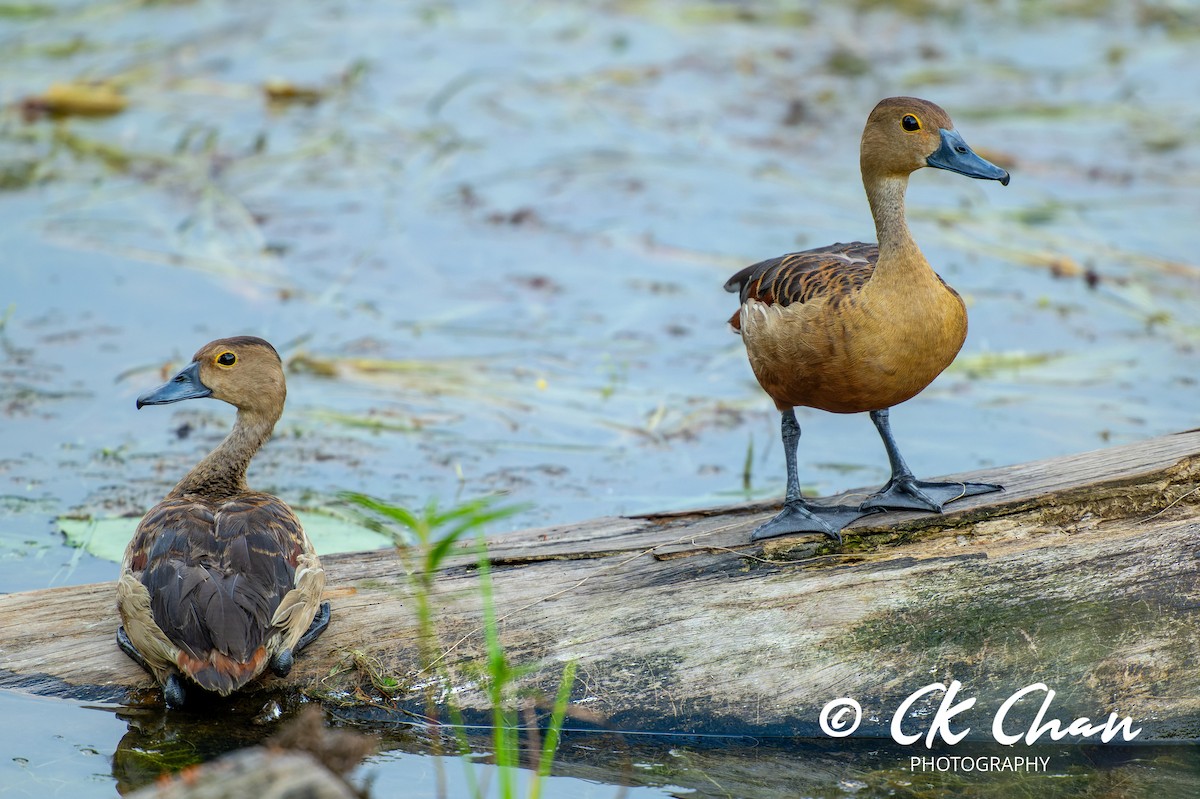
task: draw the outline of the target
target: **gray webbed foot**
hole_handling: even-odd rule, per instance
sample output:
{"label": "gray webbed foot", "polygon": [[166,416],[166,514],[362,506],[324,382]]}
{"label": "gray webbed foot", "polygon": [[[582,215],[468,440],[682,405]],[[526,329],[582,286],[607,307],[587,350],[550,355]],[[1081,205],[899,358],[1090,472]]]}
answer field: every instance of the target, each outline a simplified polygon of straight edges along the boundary
{"label": "gray webbed foot", "polygon": [[283,650],[272,657],[269,666],[272,672],[279,677],[286,677],[290,672],[294,664],[294,659],[293,650]]}
{"label": "gray webbed foot", "polygon": [[293,654],[298,654],[306,647],[318,638],[328,627],[331,617],[331,608],[330,603],[326,601],[321,604],[312,622],[307,630],[297,642],[293,649]]}
{"label": "gray webbed foot", "polygon": [[306,631],[292,648],[278,653],[272,657],[269,666],[272,672],[279,677],[286,677],[294,665],[294,657],[314,641],[325,631],[329,624],[331,616],[331,607],[329,602],[322,602],[309,627]]}
{"label": "gray webbed foot", "polygon": [[180,709],[184,706],[186,699],[186,693],[179,675],[172,672],[167,679],[162,688],[165,702],[168,708],[173,709]]}
{"label": "gray webbed foot", "polygon": [[[180,676],[173,672],[162,686],[165,703],[168,708],[175,709],[183,708],[186,698],[186,693]],[[123,626],[119,626],[116,635],[118,645],[121,650],[144,670],[154,676],[153,671],[144,657],[137,649],[132,642]]]}
{"label": "gray webbed foot", "polygon": [[822,533],[840,543],[842,539],[839,531],[856,519],[876,511],[849,506],[827,506],[811,505],[801,502],[786,503],[779,514],[755,530],[751,537],[752,542],[788,534],[808,532]]}
{"label": "gray webbed foot", "polygon": [[962,482],[954,483],[943,483],[920,481],[908,475],[892,478],[881,491],[868,498],[860,507],[864,510],[911,510],[941,513],[945,504],[964,497],[990,493],[1003,490],[1002,486],[994,484]]}

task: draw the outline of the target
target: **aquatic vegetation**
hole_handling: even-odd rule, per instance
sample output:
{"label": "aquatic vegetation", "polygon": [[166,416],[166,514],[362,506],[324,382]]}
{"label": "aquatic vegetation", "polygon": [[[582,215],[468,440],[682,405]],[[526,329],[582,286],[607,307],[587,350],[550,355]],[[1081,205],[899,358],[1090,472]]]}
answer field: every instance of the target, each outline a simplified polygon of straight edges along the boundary
{"label": "aquatic vegetation", "polygon": [[499,795],[502,799],[517,797],[517,772],[521,764],[520,734],[531,735],[535,777],[530,783],[528,797],[535,799],[541,795],[542,779],[550,773],[575,680],[576,663],[566,663],[551,710],[544,738],[538,742],[538,722],[522,728],[521,709],[532,711],[535,705],[514,695],[517,679],[528,669],[511,663],[501,643],[484,529],[489,523],[512,516],[519,508],[500,505],[490,498],[469,501],[442,511],[434,498],[417,512],[358,493],[346,493],[343,499],[364,511],[366,520],[383,521],[396,542],[397,554],[407,573],[415,602],[419,633],[420,663],[413,678],[405,680],[383,674],[379,666],[364,661],[365,655],[353,653],[356,666],[368,674],[372,685],[386,696],[394,696],[404,683],[419,682],[425,695],[426,719],[437,728],[443,705],[453,722],[452,729],[472,796],[483,798],[488,793],[478,780],[463,716],[453,702],[455,678],[447,668],[453,647],[448,648],[439,635],[434,600],[435,578],[450,555],[462,549],[463,538],[475,537],[475,553],[483,619],[484,660],[474,672],[483,685],[491,706],[492,753],[497,771]]}

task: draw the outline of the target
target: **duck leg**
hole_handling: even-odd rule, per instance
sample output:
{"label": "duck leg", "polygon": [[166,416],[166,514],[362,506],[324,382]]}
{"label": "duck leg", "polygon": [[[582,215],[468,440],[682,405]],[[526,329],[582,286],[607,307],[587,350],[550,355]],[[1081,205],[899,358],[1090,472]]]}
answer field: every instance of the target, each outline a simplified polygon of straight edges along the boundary
{"label": "duck leg", "polygon": [[888,409],[869,412],[880,435],[888,455],[892,471],[891,478],[881,490],[864,501],[860,507],[866,509],[924,510],[941,513],[944,505],[959,498],[1004,490],[1001,485],[965,482],[941,483],[917,480],[901,456],[890,428],[889,413]]}
{"label": "duck leg", "polygon": [[328,626],[331,616],[331,607],[329,602],[322,602],[312,622],[306,631],[292,648],[276,653],[272,658],[269,665],[273,673],[279,677],[286,677],[294,664],[294,656],[318,638]]}
{"label": "duck leg", "polygon": [[801,431],[793,409],[782,411],[781,433],[787,465],[787,485],[784,506],[778,515],[755,530],[751,537],[752,541],[800,532],[814,532],[823,533],[841,544],[840,530],[854,520],[875,511],[851,506],[825,506],[811,505],[802,498],[798,480],[797,451]]}
{"label": "duck leg", "polygon": [[[165,703],[170,708],[177,709],[183,707],[186,699],[186,694],[178,674],[172,673],[162,685]],[[117,635],[117,642],[120,649],[136,663],[150,674],[154,674],[148,663],[129,638],[123,626],[118,626]]]}

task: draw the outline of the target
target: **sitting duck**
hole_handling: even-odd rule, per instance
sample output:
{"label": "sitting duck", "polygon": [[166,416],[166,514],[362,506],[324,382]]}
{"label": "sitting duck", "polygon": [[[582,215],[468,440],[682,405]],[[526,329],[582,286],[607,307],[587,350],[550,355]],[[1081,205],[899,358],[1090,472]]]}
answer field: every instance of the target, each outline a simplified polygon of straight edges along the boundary
{"label": "sitting duck", "polygon": [[[739,294],[741,306],[729,321],[742,338],[755,376],[782,415],[782,436],[787,469],[787,487],[782,511],[752,533],[752,541],[801,531],[823,533],[840,542],[840,530],[859,516],[887,508],[941,512],[944,504],[959,498],[1002,490],[999,485],[979,483],[936,483],[917,480],[901,456],[890,428],[888,409],[917,395],[953,361],[966,338],[967,316],[962,298],[935,273],[912,238],[905,219],[904,199],[910,173],[927,166],[1008,185],[1009,173],[975,154],[956,130],[947,113],[934,103],[911,97],[882,99],[869,115],[861,140],[859,164],[879,243],[840,243],[777,257],[744,268],[727,281],[725,290]],[[891,476],[884,488],[858,506],[822,506],[809,503],[800,494],[796,456],[800,430],[794,410],[797,405],[838,413],[870,413],[890,460]]]}
{"label": "sitting duck", "polygon": [[212,396],[238,408],[235,426],[221,444],[203,459],[143,518],[125,552],[116,594],[123,624],[117,631],[118,646],[159,681],[168,707],[182,707],[188,693],[183,680],[225,697],[267,670],[284,677],[291,669],[294,656],[326,630],[330,616],[330,604],[321,602],[325,576],[316,552],[293,511],[277,497],[249,489],[245,475],[250,460],[269,437],[284,408],[286,389],[281,359],[267,340],[243,335],[214,341],[199,349],[191,363],[167,383],[137,398],[137,408]]}

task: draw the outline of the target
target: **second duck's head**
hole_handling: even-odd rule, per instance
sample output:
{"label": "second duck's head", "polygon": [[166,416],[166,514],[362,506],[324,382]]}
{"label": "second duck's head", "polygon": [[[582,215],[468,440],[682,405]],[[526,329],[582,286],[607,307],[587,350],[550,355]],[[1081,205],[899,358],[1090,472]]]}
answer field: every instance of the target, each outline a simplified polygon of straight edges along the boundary
{"label": "second duck's head", "polygon": [[998,180],[1003,186],[1009,183],[1010,173],[976,155],[956,130],[948,114],[935,103],[912,97],[894,97],[881,100],[869,115],[861,140],[861,165],[864,181],[908,176],[911,172],[926,166],[944,169],[975,178]]}
{"label": "second duck's head", "polygon": [[260,338],[249,336],[239,336],[212,341],[193,355],[192,362],[165,384],[138,397],[137,407],[166,404],[189,399],[210,397],[225,401],[243,411],[277,415],[282,409],[286,395],[286,386],[280,357],[271,344]]}

